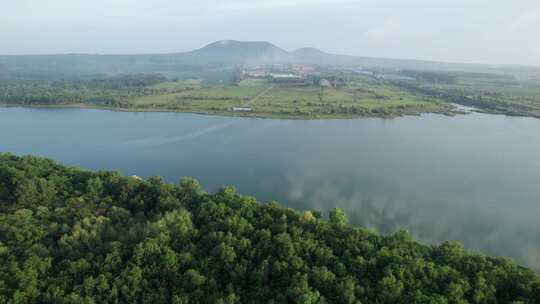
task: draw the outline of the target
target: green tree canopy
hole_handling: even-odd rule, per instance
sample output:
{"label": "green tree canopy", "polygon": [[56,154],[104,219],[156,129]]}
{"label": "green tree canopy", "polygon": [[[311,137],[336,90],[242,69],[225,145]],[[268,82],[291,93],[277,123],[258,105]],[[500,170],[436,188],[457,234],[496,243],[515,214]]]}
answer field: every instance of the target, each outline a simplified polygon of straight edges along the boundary
{"label": "green tree canopy", "polygon": [[540,277],[533,271],[517,265],[509,259],[494,258],[470,253],[459,243],[447,242],[437,246],[416,243],[407,232],[401,231],[389,236],[382,236],[365,229],[349,226],[344,212],[337,208],[331,211],[327,221],[316,212],[300,212],[285,208],[274,202],[267,204],[258,203],[254,198],[240,195],[228,186],[213,194],[202,192],[197,181],[187,178],[178,186],[166,183],[158,177],[143,180],[110,172],[90,172],[61,166],[47,159],[0,154],[0,303],[267,303],[494,303],[540,303]]}

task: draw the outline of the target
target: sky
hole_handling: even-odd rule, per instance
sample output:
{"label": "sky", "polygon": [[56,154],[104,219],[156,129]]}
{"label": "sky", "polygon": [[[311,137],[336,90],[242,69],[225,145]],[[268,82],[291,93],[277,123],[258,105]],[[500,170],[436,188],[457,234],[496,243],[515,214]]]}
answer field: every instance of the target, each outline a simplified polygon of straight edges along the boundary
{"label": "sky", "polygon": [[305,47],[314,47],[333,53],[375,57],[403,58],[459,62],[540,65],[540,0],[144,0],[0,0],[0,54],[30,54],[85,53],[118,54],[162,53],[194,50],[216,40],[269,41],[287,50]]}

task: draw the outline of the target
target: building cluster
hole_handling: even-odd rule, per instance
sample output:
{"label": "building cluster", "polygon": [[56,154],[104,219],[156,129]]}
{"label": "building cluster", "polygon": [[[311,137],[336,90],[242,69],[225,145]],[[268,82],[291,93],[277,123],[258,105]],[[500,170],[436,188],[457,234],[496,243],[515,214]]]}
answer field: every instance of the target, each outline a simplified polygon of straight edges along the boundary
{"label": "building cluster", "polygon": [[312,76],[320,76],[320,73],[316,67],[302,64],[273,64],[268,66],[254,66],[245,68],[242,72],[242,79],[254,79],[261,78],[268,79],[275,83],[283,85],[294,85],[292,86],[306,85],[309,77]]}

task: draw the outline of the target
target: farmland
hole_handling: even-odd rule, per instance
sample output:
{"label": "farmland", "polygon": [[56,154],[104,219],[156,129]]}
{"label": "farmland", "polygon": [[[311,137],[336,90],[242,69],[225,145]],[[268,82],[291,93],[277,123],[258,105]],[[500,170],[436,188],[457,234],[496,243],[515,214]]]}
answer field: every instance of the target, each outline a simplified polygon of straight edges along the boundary
{"label": "farmland", "polygon": [[[326,118],[379,117],[392,117],[410,114],[417,114],[429,112],[452,113],[452,107],[447,104],[436,99],[412,94],[407,91],[391,85],[381,85],[364,82],[354,82],[344,87],[334,88],[326,88],[315,86],[305,86],[295,87],[275,85],[263,80],[247,79],[235,86],[229,85],[205,87],[194,85],[186,89],[175,90],[179,87],[169,86],[171,90],[162,94],[141,97],[130,100],[129,107],[135,110],[164,110],[226,115],[309,119]],[[250,107],[252,111],[239,113],[232,110],[236,107]],[[163,84],[159,84],[160,89],[167,86]]]}
{"label": "farmland", "polygon": [[298,119],[311,119],[377,117],[389,118],[406,115],[418,115],[424,113],[438,113],[453,115],[459,113],[452,104],[471,106],[482,112],[520,116],[540,117],[540,83],[538,79],[507,74],[500,74],[453,72],[398,71],[396,76],[383,72],[366,75],[342,69],[337,70],[321,69],[318,76],[304,76],[299,83],[297,78],[290,78],[289,74],[273,74],[285,79],[275,79],[269,74],[263,77],[247,77],[243,74],[233,74],[234,81],[193,77],[173,78],[157,74],[138,74],[86,79],[42,80],[21,80],[0,82],[0,105],[19,106],[101,108],[126,111],[169,111],[231,116]]}

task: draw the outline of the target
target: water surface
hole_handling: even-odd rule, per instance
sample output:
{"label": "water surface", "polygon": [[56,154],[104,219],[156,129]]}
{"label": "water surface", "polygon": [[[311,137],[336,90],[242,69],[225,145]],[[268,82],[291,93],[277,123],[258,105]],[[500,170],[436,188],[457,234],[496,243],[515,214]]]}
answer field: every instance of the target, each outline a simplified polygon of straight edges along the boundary
{"label": "water surface", "polygon": [[386,234],[403,227],[423,241],[436,243],[445,240],[459,240],[471,249],[490,254],[513,257],[522,263],[540,269],[540,128],[540,120],[479,114],[450,117],[439,115],[397,118],[392,120],[375,119],[302,121],[218,117],[178,113],[135,113],[73,109],[0,108],[0,151],[51,157],[65,164],[91,169],[118,170],[127,175],[151,176],[155,174],[163,176],[169,181],[176,182],[183,176],[194,176],[210,192],[224,185],[232,185],[241,193],[253,195],[264,201],[275,200],[293,208],[325,211],[337,206],[347,210],[352,223],[372,227]]}

